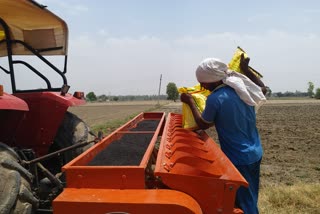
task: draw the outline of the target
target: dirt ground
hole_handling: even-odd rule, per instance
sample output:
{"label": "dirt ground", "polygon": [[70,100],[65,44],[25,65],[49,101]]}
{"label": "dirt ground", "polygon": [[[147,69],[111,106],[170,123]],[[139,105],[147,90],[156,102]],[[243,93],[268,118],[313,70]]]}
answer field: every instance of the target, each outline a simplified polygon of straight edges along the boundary
{"label": "dirt ground", "polygon": [[262,184],[267,183],[281,183],[289,185],[297,182],[310,183],[320,183],[320,102],[315,100],[301,101],[303,100],[295,101],[269,101],[266,105],[262,106],[257,116],[257,124],[264,149],[264,155],[262,163]]}
{"label": "dirt ground", "polygon": [[[261,107],[257,115],[257,126],[259,130],[264,150],[261,173],[261,185],[280,184],[291,185],[298,182],[309,183],[320,183],[320,100],[309,100],[271,100]],[[101,124],[108,120],[120,119],[124,119],[130,115],[144,111],[159,111],[181,113],[181,103],[171,103],[164,105],[158,109],[153,109],[158,102],[154,101],[151,102],[93,104],[72,108],[71,111],[76,114],[91,126]],[[214,128],[212,128],[207,132],[218,142]]]}
{"label": "dirt ground", "polygon": [[87,103],[87,105],[72,107],[68,110],[77,115],[83,120],[91,127],[97,125],[105,123],[107,121],[114,120],[118,120],[116,119],[122,120],[134,114],[137,114],[144,111],[150,111],[154,109],[157,104],[163,105],[169,102],[166,101],[140,101],[136,102],[116,102],[94,103]]}

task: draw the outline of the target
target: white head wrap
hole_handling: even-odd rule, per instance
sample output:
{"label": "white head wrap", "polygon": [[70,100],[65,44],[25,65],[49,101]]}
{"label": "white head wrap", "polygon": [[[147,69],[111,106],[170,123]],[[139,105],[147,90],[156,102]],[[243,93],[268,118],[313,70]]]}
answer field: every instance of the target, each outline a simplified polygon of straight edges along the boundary
{"label": "white head wrap", "polygon": [[225,84],[233,88],[242,100],[248,105],[253,106],[260,107],[266,100],[266,99],[260,87],[258,86],[247,77],[245,75],[229,70],[227,65],[218,59],[212,58],[207,58],[200,63],[196,71],[196,75],[197,79],[200,83],[209,83],[216,82],[222,80],[224,84]]}

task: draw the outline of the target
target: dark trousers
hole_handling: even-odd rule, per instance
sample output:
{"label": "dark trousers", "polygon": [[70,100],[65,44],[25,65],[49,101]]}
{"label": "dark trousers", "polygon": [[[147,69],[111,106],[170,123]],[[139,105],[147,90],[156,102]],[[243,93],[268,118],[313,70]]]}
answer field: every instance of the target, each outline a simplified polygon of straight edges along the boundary
{"label": "dark trousers", "polygon": [[238,170],[247,181],[249,183],[249,187],[248,188],[241,186],[240,187],[237,192],[236,197],[236,206],[237,206],[243,210],[245,214],[259,214],[257,202],[258,203],[259,182],[260,174],[260,170],[261,158],[260,160],[252,164],[248,165],[235,165]]}

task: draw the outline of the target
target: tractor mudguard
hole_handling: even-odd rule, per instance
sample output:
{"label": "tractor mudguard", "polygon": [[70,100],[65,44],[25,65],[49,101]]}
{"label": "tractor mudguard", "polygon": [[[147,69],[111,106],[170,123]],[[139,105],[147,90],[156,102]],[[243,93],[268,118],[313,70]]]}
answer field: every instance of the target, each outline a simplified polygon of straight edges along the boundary
{"label": "tractor mudguard", "polygon": [[24,111],[28,111],[29,109],[27,103],[23,100],[17,97],[12,95],[5,92],[4,91],[2,96],[0,96],[0,110],[9,110]]}
{"label": "tractor mudguard", "polygon": [[16,136],[18,144],[23,148],[33,148],[37,155],[37,156],[41,156],[47,154],[48,150],[51,145],[60,125],[62,122],[68,107],[78,105],[85,104],[85,100],[76,98],[70,94],[67,94],[63,96],[58,92],[34,92],[32,93],[18,93],[14,95],[22,99],[27,103],[29,107],[29,111],[25,113],[25,117],[17,132]]}

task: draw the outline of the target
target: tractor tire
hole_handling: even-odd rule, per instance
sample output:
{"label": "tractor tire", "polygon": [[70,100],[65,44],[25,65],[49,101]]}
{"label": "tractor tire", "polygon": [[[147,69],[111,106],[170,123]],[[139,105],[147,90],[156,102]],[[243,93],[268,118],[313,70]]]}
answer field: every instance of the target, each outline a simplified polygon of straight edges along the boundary
{"label": "tractor tire", "polygon": [[38,206],[38,199],[32,194],[31,186],[33,175],[18,163],[19,158],[15,151],[5,144],[0,143],[0,203],[0,214],[13,214],[17,213],[26,214],[34,213]]}
{"label": "tractor tire", "polygon": [[[49,150],[49,153],[80,143],[94,140],[95,137],[91,134],[90,129],[85,122],[75,115],[69,112],[66,112],[65,116],[62,123],[59,128],[55,137],[52,145]],[[60,172],[62,166],[64,165],[95,144],[91,143],[86,146],[78,148],[74,150],[68,151],[63,153],[59,159],[60,160],[49,160],[51,167],[48,168],[52,171],[53,169],[53,173],[57,173]],[[52,167],[52,163],[55,163],[55,166]],[[57,167],[57,163],[59,163]]]}

